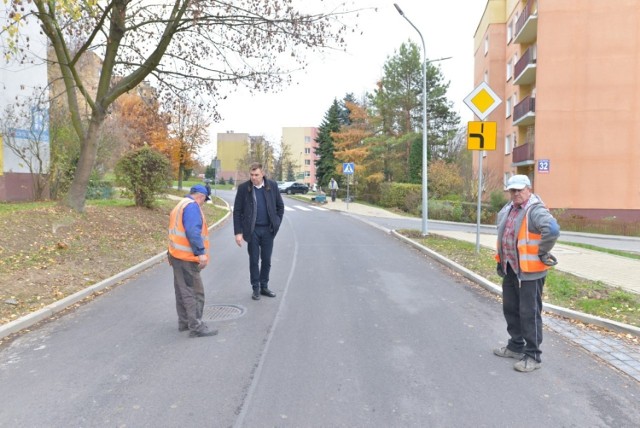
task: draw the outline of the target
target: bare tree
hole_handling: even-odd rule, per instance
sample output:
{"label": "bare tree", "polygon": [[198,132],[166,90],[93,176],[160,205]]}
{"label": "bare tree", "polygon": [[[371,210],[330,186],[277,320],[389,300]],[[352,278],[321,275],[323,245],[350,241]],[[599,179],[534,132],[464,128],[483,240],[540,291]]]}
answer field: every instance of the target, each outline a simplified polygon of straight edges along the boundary
{"label": "bare tree", "polygon": [[36,200],[43,200],[47,182],[47,176],[49,168],[49,140],[47,124],[48,120],[48,102],[46,98],[46,91],[37,90],[34,96],[26,98],[23,102],[17,102],[6,106],[4,111],[0,115],[0,135],[5,145],[20,160],[18,167],[27,168],[31,176],[33,195]]}
{"label": "bare tree", "polygon": [[197,107],[184,102],[179,105],[172,113],[172,118],[170,127],[171,131],[170,134],[175,145],[170,151],[172,163],[177,157],[178,187],[181,190],[185,171],[196,163],[197,150],[208,142],[208,131],[209,121]]}
{"label": "bare tree", "polygon": [[296,177],[289,179],[288,171],[290,170],[293,171],[292,159],[291,146],[281,141],[279,154],[274,158],[274,179],[281,181],[291,181]]}
{"label": "bare tree", "polygon": [[248,173],[251,163],[257,162],[263,165],[262,171],[270,178],[275,176],[275,152],[273,143],[269,142],[264,136],[250,136],[250,143],[246,154],[243,158],[238,160],[237,167],[238,170]]}
{"label": "bare tree", "polygon": [[[346,26],[337,19],[348,12],[335,9],[329,13],[304,13],[297,9],[295,0],[171,0],[156,2],[141,0],[107,0],[99,2],[91,0],[9,0],[13,9],[1,27],[5,27],[4,36],[9,39],[4,54],[20,55],[20,47],[28,51],[30,42],[17,31],[23,20],[37,19],[54,50],[54,62],[60,69],[74,128],[81,142],[80,156],[74,178],[64,203],[77,211],[84,211],[86,189],[98,150],[99,132],[114,101],[147,79],[158,86],[158,94],[164,105],[171,106],[180,98],[198,99],[197,95],[206,95],[202,107],[210,110],[214,119],[219,118],[215,105],[227,96],[222,89],[245,84],[252,90],[271,90],[290,80],[290,69],[306,67],[304,52],[326,47],[343,48]],[[84,53],[98,52],[102,60],[97,83],[93,89],[79,71],[78,64]],[[89,107],[88,121],[84,121],[80,111],[81,103]],[[284,67],[278,62],[285,58],[291,66]]]}

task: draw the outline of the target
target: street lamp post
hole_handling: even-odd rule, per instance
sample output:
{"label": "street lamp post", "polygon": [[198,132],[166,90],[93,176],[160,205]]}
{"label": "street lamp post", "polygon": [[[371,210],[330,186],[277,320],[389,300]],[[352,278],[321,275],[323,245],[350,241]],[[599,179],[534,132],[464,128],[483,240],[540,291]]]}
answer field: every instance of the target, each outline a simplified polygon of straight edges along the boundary
{"label": "street lamp post", "polygon": [[426,66],[427,62],[426,51],[426,47],[423,36],[416,26],[407,18],[401,9],[395,2],[394,6],[398,12],[419,34],[423,47],[422,76],[423,74],[423,88],[422,92],[423,98],[423,133],[422,156],[422,235],[424,236],[428,235],[428,194],[427,187],[428,183],[427,174],[428,170],[427,165],[427,91],[427,83]]}

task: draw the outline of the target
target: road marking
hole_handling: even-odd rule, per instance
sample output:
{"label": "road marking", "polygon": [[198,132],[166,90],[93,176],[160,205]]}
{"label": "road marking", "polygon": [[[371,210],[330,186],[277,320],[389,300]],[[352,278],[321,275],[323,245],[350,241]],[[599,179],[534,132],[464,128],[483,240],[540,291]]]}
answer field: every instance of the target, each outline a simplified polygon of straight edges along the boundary
{"label": "road marking", "polygon": [[[311,208],[312,208],[316,210],[323,211],[330,211],[329,209],[321,207],[313,206],[309,208],[304,206],[298,205],[294,205],[295,209],[289,206],[285,205],[284,209],[289,212],[294,211],[306,211],[308,212],[313,210]],[[231,211],[233,211],[235,207],[231,206],[230,207]]]}
{"label": "road marking", "polygon": [[298,205],[295,205],[294,207],[300,210],[305,211],[312,211],[312,210],[306,207]]}

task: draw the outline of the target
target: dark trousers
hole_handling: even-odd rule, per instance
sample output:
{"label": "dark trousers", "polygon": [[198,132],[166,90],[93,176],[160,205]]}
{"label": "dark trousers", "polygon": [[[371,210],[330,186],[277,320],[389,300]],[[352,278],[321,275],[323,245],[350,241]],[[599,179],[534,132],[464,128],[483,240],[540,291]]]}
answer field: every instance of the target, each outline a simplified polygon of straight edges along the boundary
{"label": "dark trousers", "polygon": [[528,281],[520,281],[510,265],[508,264],[507,273],[502,282],[503,298],[503,311],[510,337],[507,348],[515,352],[524,353],[537,361],[541,361],[541,353],[540,347],[543,337],[543,330],[541,314],[542,308],[542,295],[545,278]]}
{"label": "dark trousers", "polygon": [[248,250],[250,262],[250,281],[253,289],[264,288],[268,288],[270,270],[271,266],[271,258],[273,249],[274,237],[269,226],[256,226],[253,233],[251,241],[248,244]]}
{"label": "dark trousers", "polygon": [[336,198],[337,190],[335,189],[331,189],[331,196],[332,202],[335,202]]}
{"label": "dark trousers", "polygon": [[202,321],[203,308],[205,300],[204,289],[200,274],[200,270],[197,263],[177,259],[169,255],[170,260],[174,275],[174,285],[176,301],[176,308],[178,316],[179,327],[187,327],[192,331],[199,331],[207,327]]}

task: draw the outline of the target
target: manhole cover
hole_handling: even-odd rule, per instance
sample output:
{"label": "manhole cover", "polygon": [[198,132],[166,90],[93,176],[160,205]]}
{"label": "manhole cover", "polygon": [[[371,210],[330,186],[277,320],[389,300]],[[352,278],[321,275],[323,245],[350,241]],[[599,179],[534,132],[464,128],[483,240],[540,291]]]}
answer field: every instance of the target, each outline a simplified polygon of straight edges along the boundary
{"label": "manhole cover", "polygon": [[241,317],[245,313],[245,309],[239,306],[233,305],[210,305],[203,308],[203,314],[202,318],[208,320],[216,321],[217,320],[228,320],[237,318]]}

